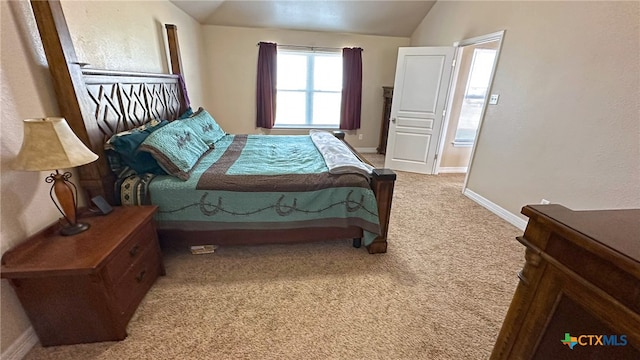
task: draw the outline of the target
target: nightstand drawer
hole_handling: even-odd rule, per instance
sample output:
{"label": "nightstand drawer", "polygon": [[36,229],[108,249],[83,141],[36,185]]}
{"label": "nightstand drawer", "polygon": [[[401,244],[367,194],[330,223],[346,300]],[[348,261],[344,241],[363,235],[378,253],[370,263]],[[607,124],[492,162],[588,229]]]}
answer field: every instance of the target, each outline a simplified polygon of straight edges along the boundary
{"label": "nightstand drawer", "polygon": [[126,315],[127,319],[131,316],[139,303],[161,272],[161,261],[158,250],[153,247],[147,247],[144,252],[140,254],[137,260],[128,269],[122,277],[119,282],[114,285],[114,294],[116,298],[116,302],[121,315]]}
{"label": "nightstand drawer", "polygon": [[150,248],[155,248],[157,243],[155,231],[152,223],[148,223],[132,234],[124,243],[117,252],[114,257],[106,266],[107,273],[113,284],[119,283],[122,277],[129,269],[135,261],[136,261]]}

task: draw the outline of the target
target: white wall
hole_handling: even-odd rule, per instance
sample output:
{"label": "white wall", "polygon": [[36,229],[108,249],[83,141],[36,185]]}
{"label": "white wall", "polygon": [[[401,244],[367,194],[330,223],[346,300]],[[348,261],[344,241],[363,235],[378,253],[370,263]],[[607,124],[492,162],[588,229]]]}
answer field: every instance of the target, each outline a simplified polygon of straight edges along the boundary
{"label": "white wall", "polygon": [[576,209],[630,208],[640,206],[640,2],[466,2],[438,1],[412,35],[411,46],[451,45],[456,41],[502,30],[506,31],[492,91],[500,95],[500,104],[488,107],[468,179],[469,189],[513,214],[519,214],[522,205],[539,202],[542,198]]}
{"label": "white wall", "polygon": [[[261,41],[273,42],[283,44],[341,48],[346,47],[363,47],[363,82],[361,130],[348,132],[347,139],[351,145],[360,148],[376,148],[378,144],[383,105],[383,86],[393,86],[398,47],[409,45],[409,38],[373,36],[285,30],[248,28],[217,26],[204,26],[205,54],[207,70],[205,82],[208,88],[203,104],[226,131],[230,133],[259,133],[263,130],[255,128],[256,106],[257,43]],[[268,133],[307,133],[307,131],[281,130],[273,130]],[[356,134],[363,134],[363,139],[359,141]]]}
{"label": "white wall", "polygon": [[[35,117],[60,116],[47,63],[29,1],[0,1],[1,51],[0,73],[1,95],[1,127],[0,218],[0,244],[2,253],[57,219],[59,214],[49,198],[49,185],[43,182],[48,173],[14,171],[11,165],[20,148],[22,140],[22,119]],[[168,68],[165,53],[163,23],[172,23],[178,26],[186,79],[192,101],[201,101],[202,87],[199,75],[201,71],[200,49],[202,42],[200,25],[168,1],[139,2],[73,1],[64,1],[62,5],[79,59],[99,68],[151,72],[166,72]],[[0,299],[0,350],[2,357],[20,355],[20,345],[31,345],[29,341],[34,339],[28,320],[7,280],[2,280]]]}
{"label": "white wall", "polygon": [[82,1],[70,0],[62,2],[63,9],[79,61],[89,63],[91,67],[103,69],[159,73],[170,73],[169,57],[164,24],[176,24],[185,79],[191,101],[200,103],[203,91],[202,74],[203,61],[201,49],[203,42],[201,25],[169,1]]}

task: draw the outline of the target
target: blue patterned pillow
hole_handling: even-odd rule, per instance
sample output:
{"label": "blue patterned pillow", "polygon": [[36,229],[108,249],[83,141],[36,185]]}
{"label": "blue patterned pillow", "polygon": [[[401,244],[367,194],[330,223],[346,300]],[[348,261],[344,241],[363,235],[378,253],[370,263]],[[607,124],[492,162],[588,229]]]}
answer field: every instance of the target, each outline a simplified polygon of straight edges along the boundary
{"label": "blue patterned pillow", "polygon": [[157,162],[167,173],[175,176],[183,180],[188,180],[191,171],[203,155],[207,153],[210,149],[184,121],[174,121],[149,135],[139,147],[140,150],[150,153]]}
{"label": "blue patterned pillow", "polygon": [[166,174],[166,172],[160,167],[155,159],[149,153],[137,151],[139,147],[150,134],[168,124],[168,120],[151,120],[150,122],[133,129],[115,134],[108,140],[105,146],[110,164],[113,171],[118,174],[116,167],[127,166],[139,174],[151,173],[152,174]]}
{"label": "blue patterned pillow", "polygon": [[207,111],[200,107],[196,113],[182,121],[194,130],[198,135],[208,146],[213,147],[216,142],[226,135],[226,134]]}

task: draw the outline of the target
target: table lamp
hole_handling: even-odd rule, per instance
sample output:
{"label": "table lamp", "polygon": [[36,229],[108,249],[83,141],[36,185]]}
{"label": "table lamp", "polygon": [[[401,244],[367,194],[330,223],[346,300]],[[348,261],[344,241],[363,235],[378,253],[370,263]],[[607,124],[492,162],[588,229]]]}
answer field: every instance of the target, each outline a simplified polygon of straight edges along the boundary
{"label": "table lamp", "polygon": [[77,187],[68,179],[72,176],[70,172],[61,173],[58,169],[67,169],[87,164],[97,160],[98,156],[87,148],[83,143],[73,132],[64,118],[54,117],[30,119],[24,120],[24,136],[21,148],[17,156],[15,168],[19,170],[30,171],[43,171],[56,170],[45,179],[46,183],[51,183],[50,196],[56,207],[62,214],[67,223],[63,224],[59,234],[67,236],[78,234],[88,229],[90,225],[77,222]]}

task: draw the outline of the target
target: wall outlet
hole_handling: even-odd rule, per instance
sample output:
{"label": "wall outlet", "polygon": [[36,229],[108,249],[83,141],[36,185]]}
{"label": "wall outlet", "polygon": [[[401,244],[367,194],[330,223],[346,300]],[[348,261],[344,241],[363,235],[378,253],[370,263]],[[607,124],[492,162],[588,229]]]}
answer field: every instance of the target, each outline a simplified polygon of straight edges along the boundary
{"label": "wall outlet", "polygon": [[540,202],[540,204],[550,204],[550,201],[546,199],[542,199]]}
{"label": "wall outlet", "polygon": [[358,140],[363,140],[363,134],[359,134],[358,136]]}
{"label": "wall outlet", "polygon": [[489,104],[494,105],[498,104],[499,96],[499,94],[491,94],[489,100]]}

